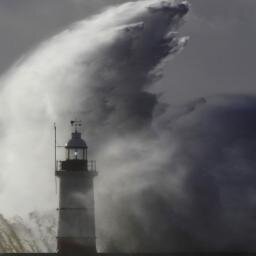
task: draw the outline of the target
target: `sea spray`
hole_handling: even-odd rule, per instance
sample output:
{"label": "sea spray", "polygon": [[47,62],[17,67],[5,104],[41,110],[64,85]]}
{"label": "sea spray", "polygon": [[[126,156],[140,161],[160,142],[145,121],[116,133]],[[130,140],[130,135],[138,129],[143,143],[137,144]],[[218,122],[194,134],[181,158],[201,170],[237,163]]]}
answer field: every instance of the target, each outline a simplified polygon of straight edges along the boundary
{"label": "sea spray", "polygon": [[[69,133],[67,126],[70,119],[77,118],[83,120],[90,152],[97,160],[100,174],[96,183],[96,197],[98,244],[99,250],[121,250],[125,251],[138,250],[141,243],[141,251],[146,246],[140,242],[146,238],[142,236],[127,242],[126,238],[136,231],[133,224],[128,228],[125,220],[142,223],[138,227],[148,230],[148,223],[141,218],[144,213],[138,201],[131,201],[137,193],[146,193],[155,183],[155,175],[169,164],[173,149],[165,139],[164,133],[161,137],[152,127],[154,112],[159,103],[157,96],[146,90],[161,77],[161,67],[168,56],[180,51],[188,41],[186,37],[178,38],[177,29],[184,15],[173,1],[162,1],[152,0],[127,3],[107,10],[99,15],[78,23],[52,38],[44,42],[36,49],[16,63],[1,79],[2,89],[0,95],[0,124],[3,135],[1,139],[1,179],[4,185],[0,197],[1,205],[5,206],[4,213],[8,216],[15,214],[23,215],[34,209],[40,210],[56,208],[57,194],[54,198],[53,141],[52,124],[54,120],[58,125],[58,143],[65,143]],[[174,200],[179,193],[184,173],[175,172],[169,180],[173,185],[169,194]],[[126,202],[131,212],[127,216],[123,215],[113,227],[112,223],[121,214],[122,202]],[[126,231],[118,237],[117,233],[121,230]],[[117,239],[117,245],[113,242]]]}

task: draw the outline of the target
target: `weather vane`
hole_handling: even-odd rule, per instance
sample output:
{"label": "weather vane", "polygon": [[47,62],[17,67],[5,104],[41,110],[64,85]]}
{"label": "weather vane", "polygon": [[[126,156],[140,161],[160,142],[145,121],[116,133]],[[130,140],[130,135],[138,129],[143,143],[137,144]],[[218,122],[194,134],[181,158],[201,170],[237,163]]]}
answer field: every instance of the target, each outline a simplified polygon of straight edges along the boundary
{"label": "weather vane", "polygon": [[70,122],[72,127],[74,127],[76,132],[77,132],[78,128],[81,128],[82,124],[82,121],[80,120],[71,120]]}

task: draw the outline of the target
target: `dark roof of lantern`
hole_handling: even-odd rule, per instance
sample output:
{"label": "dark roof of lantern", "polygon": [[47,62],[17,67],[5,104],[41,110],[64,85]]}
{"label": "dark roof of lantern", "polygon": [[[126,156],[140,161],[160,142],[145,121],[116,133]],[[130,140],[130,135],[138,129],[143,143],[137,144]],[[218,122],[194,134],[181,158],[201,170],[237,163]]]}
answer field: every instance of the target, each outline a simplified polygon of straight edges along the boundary
{"label": "dark roof of lantern", "polygon": [[81,137],[81,133],[80,133],[76,131],[73,134],[72,132],[72,137],[68,142],[66,147],[69,148],[85,148],[87,147],[86,143]]}

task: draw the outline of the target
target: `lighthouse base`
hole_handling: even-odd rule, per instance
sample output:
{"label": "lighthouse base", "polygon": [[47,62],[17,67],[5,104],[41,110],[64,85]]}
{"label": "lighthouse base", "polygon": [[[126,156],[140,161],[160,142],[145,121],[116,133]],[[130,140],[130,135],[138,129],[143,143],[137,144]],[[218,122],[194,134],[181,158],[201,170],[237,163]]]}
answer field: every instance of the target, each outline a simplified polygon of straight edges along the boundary
{"label": "lighthouse base", "polygon": [[96,248],[95,246],[89,246],[82,244],[77,241],[75,241],[72,239],[59,239],[58,242],[58,254],[67,255],[92,255],[97,253]]}

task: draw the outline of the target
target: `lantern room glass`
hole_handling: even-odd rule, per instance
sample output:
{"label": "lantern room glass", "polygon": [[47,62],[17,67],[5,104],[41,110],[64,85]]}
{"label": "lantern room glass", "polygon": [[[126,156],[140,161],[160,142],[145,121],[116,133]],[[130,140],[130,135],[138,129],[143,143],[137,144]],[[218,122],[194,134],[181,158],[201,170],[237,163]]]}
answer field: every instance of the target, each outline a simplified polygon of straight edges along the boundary
{"label": "lantern room glass", "polygon": [[84,148],[67,148],[67,159],[70,160],[86,160],[86,149]]}

